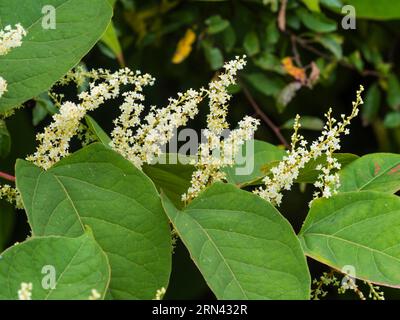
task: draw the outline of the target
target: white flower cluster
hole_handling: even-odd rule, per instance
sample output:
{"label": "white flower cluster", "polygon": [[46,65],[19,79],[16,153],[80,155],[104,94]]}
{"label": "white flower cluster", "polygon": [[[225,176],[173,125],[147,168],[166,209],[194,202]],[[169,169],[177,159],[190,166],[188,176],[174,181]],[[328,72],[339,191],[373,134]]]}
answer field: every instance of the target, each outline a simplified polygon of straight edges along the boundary
{"label": "white flower cluster", "polygon": [[17,24],[13,29],[11,25],[7,25],[3,30],[0,30],[0,56],[3,55],[7,54],[11,49],[18,47],[22,45],[22,39],[25,35],[26,37],[26,32],[24,28],[23,28],[21,24]]}
{"label": "white flower cluster", "polygon": [[334,152],[340,149],[340,134],[349,134],[348,126],[353,118],[357,116],[359,111],[359,107],[363,102],[361,94],[364,89],[361,85],[357,93],[357,97],[353,105],[351,114],[347,116],[341,115],[342,121],[338,122],[331,117],[331,110],[326,114],[327,122],[321,136],[315,141],[311,145],[309,149],[307,147],[308,142],[297,132],[300,127],[299,116],[295,117],[294,132],[292,136],[292,148],[279,164],[275,167],[271,169],[271,175],[264,178],[263,181],[266,187],[258,187],[254,192],[274,205],[279,206],[282,200],[282,190],[290,190],[300,171],[310,160],[315,160],[322,155],[326,155],[326,165],[318,165],[317,169],[321,171],[315,186],[321,190],[314,193],[314,198],[321,196],[327,198],[336,193],[340,184],[338,176],[334,171],[340,169],[340,165],[333,156]]}
{"label": "white flower cluster", "polygon": [[226,63],[224,67],[225,71],[218,76],[218,80],[211,82],[208,89],[206,91],[210,99],[210,111],[207,118],[207,128],[203,131],[206,141],[199,145],[198,151],[196,159],[193,163],[196,168],[192,175],[191,181],[191,185],[186,193],[182,195],[182,201],[189,201],[196,197],[203,189],[214,182],[226,179],[225,173],[220,169],[234,164],[235,157],[243,144],[248,140],[252,138],[256,129],[260,121],[248,116],[239,122],[238,128],[232,131],[227,139],[223,140],[222,137],[223,130],[228,128],[228,124],[226,120],[227,115],[228,103],[231,97],[227,92],[227,88],[234,83],[237,72],[245,67],[245,62],[244,58],[235,57],[236,59]]}
{"label": "white flower cluster", "polygon": [[88,298],[88,300],[97,300],[101,298],[101,296],[99,292],[95,289],[93,289],[91,290],[91,294]]}
{"label": "white flower cluster", "polygon": [[[26,34],[25,29],[19,24],[17,24],[14,30],[10,25],[6,26],[3,30],[0,30],[0,56],[5,55],[12,49],[18,47],[22,45],[22,39]],[[2,97],[7,90],[7,83],[5,79],[0,76],[0,97]]]}
{"label": "white flower cluster", "polygon": [[209,105],[210,111],[207,117],[207,126],[210,131],[216,134],[221,134],[223,130],[229,127],[229,126],[226,120],[227,115],[228,103],[232,96],[227,92],[227,88],[231,85],[235,84],[236,80],[235,78],[238,71],[243,69],[246,64],[245,55],[241,58],[239,57],[224,64],[225,71],[219,75],[217,80],[210,82],[209,87],[207,92],[209,97]]}
{"label": "white flower cluster", "polygon": [[27,283],[23,282],[22,284],[21,282],[21,287],[19,291],[18,289],[18,296],[19,300],[32,300],[32,287],[33,289],[32,283]]}
{"label": "white flower cluster", "polygon": [[[69,154],[70,140],[76,135],[83,137],[86,142],[87,137],[82,130],[81,121],[87,112],[95,109],[107,100],[116,98],[121,95],[121,86],[129,84],[133,86],[132,90],[122,93],[124,100],[120,106],[121,114],[114,122],[115,126],[111,134],[112,138],[110,146],[139,168],[145,163],[150,163],[162,153],[162,147],[172,138],[175,129],[186,124],[197,115],[199,103],[208,95],[210,99],[210,113],[207,120],[211,140],[219,141],[222,130],[227,127],[226,118],[227,106],[230,96],[227,92],[227,87],[234,83],[236,74],[245,64],[244,58],[238,58],[225,64],[225,72],[218,76],[218,80],[211,82],[208,89],[202,88],[198,91],[190,89],[183,93],[178,93],[176,98],[170,98],[167,106],[163,108],[151,107],[150,112],[141,120],[141,115],[145,108],[143,104],[144,99],[143,88],[154,83],[154,78],[147,74],[142,75],[139,71],[133,72],[126,68],[114,73],[101,69],[88,72],[82,68],[70,72],[57,84],[64,85],[72,81],[81,86],[88,78],[92,79],[88,90],[79,94],[80,103],[74,103],[69,101],[59,104],[59,113],[53,116],[53,122],[41,133],[37,135],[37,139],[40,143],[35,153],[26,159],[47,170],[62,158]],[[225,143],[224,152],[230,154],[235,152],[241,144],[253,134],[257,121],[249,117],[239,123],[239,127]],[[205,152],[205,144],[201,149]]]}
{"label": "white flower cluster", "polygon": [[154,299],[152,300],[162,300],[166,292],[166,291],[165,287],[162,287],[156,291],[156,294]]}
{"label": "white flower cluster", "polygon": [[0,76],[0,97],[4,95],[4,94],[7,90],[7,83],[5,79]]}
{"label": "white flower cluster", "polygon": [[[140,116],[144,108],[143,104],[139,101],[144,101],[144,97],[140,92],[140,88],[134,91],[126,93],[124,102],[120,107],[122,113],[119,118],[114,121],[115,127],[111,135],[113,139],[111,143],[111,147],[128,159],[140,169],[144,163],[150,163],[157,157],[161,155],[162,151],[161,147],[166,144],[172,137],[175,129],[186,124],[189,119],[193,119],[198,112],[198,105],[202,99],[201,92],[190,89],[184,93],[178,93],[178,98],[169,98],[169,104],[165,108],[157,109],[153,106],[147,116],[144,117],[144,123],[141,123]],[[137,127],[135,135],[133,129]]]}
{"label": "white flower cluster", "polygon": [[89,90],[79,94],[80,103],[75,103],[68,101],[62,104],[58,113],[53,116],[53,122],[45,129],[43,133],[39,133],[36,138],[40,143],[35,153],[26,159],[47,170],[62,158],[69,154],[69,149],[70,141],[74,135],[76,135],[80,127],[80,122],[88,111],[91,111],[97,108],[106,101],[118,97],[120,93],[120,89],[122,85],[135,84],[142,82],[150,76],[143,75],[139,72],[134,72],[126,68],[113,73],[102,69],[91,72],[90,76],[94,79],[89,85]]}
{"label": "white flower cluster", "polygon": [[7,184],[0,186],[0,199],[3,199],[8,202],[12,204],[15,204],[16,209],[23,209],[22,199],[18,190],[14,188]]}

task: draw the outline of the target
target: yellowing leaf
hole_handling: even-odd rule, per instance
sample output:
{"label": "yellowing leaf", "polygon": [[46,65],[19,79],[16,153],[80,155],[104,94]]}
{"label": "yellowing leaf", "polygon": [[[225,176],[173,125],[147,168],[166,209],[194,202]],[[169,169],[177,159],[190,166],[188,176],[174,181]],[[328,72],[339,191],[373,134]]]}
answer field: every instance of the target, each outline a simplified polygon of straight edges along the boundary
{"label": "yellowing leaf", "polygon": [[183,38],[182,37],[178,43],[178,44],[172,60],[173,63],[178,64],[184,61],[190,54],[192,50],[192,45],[194,42],[196,38],[196,34],[190,29],[188,29],[185,34]]}
{"label": "yellowing leaf", "polygon": [[287,74],[291,75],[294,78],[304,84],[306,80],[306,77],[305,70],[301,68],[297,67],[293,64],[292,58],[288,57],[282,59],[282,63],[283,67]]}

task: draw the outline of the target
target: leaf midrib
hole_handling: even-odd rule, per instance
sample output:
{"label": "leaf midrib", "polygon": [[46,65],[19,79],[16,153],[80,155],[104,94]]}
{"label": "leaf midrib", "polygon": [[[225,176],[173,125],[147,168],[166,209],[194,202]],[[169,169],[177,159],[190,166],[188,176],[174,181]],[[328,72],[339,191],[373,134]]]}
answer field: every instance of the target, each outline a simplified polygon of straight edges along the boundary
{"label": "leaf midrib", "polygon": [[[208,233],[201,225],[198,221],[190,217],[190,219],[196,223],[201,231],[204,233],[217,252],[223,262],[227,267],[232,276],[232,278],[238,286],[244,296],[244,298],[245,296],[248,300],[249,298],[238,280],[227,260],[225,258],[212,238]],[[180,215],[184,213],[178,212],[178,215]]]}
{"label": "leaf midrib", "polygon": [[372,183],[377,179],[381,177],[394,167],[398,166],[400,164],[400,160],[393,165],[389,167],[385,170],[381,172],[382,173],[376,175],[370,180],[365,183],[360,187],[358,187],[357,191],[362,191],[364,188],[365,187]]}

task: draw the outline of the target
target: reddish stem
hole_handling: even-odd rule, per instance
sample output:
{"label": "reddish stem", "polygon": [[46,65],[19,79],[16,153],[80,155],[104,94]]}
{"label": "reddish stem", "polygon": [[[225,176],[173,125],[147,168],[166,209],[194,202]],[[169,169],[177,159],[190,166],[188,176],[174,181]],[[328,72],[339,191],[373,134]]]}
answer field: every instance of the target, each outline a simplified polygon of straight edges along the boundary
{"label": "reddish stem", "polygon": [[13,176],[6,173],[0,171],[0,178],[2,178],[9,181],[14,182],[16,181],[16,178]]}
{"label": "reddish stem", "polygon": [[246,97],[252,107],[257,115],[261,118],[274,133],[279,140],[285,147],[285,148],[289,148],[289,144],[288,143],[281,133],[279,127],[273,123],[273,122],[262,110],[256,102],[247,88],[242,84],[241,86]]}

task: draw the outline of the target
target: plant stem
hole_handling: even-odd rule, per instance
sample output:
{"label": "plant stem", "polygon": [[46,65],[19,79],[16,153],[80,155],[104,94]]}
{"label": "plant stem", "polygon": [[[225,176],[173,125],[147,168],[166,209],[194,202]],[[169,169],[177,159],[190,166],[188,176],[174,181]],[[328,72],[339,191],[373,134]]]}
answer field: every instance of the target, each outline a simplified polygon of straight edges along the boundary
{"label": "plant stem", "polygon": [[285,147],[285,148],[289,148],[289,144],[288,143],[281,133],[279,127],[275,125],[273,121],[265,114],[256,102],[249,91],[242,83],[241,86],[246,97],[252,107],[256,113],[268,126],[275,134],[279,140]]}
{"label": "plant stem", "polygon": [[[299,44],[302,48],[315,54],[325,59],[329,60],[333,60],[335,59],[331,56],[308,44],[310,42],[290,32],[284,32],[290,36],[293,45],[293,43],[295,43]],[[359,73],[363,76],[371,76],[380,78],[381,77],[380,73],[374,70],[365,69]],[[352,70],[356,70],[356,67],[349,63],[343,60],[335,60],[342,66]]]}
{"label": "plant stem", "polygon": [[9,181],[14,182],[15,182],[16,178],[13,176],[6,173],[0,171],[0,178],[2,178]]}

